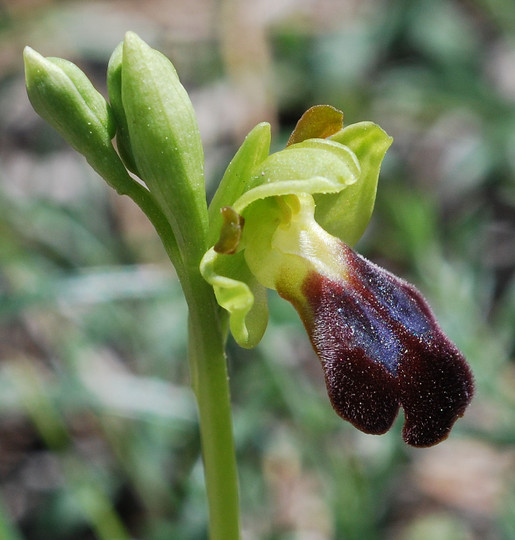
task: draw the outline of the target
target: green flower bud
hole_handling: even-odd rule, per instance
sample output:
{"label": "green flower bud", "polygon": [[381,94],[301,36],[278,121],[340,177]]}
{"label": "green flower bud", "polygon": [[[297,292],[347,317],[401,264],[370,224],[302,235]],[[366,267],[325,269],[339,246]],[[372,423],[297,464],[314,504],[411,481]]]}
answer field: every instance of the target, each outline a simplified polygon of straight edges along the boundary
{"label": "green flower bud", "polygon": [[[166,236],[166,246],[173,263],[182,266],[182,260],[173,231],[149,190],[130,176],[113,146],[112,141],[117,129],[115,118],[109,105],[101,94],[96,90],[83,72],[71,62],[57,58],[45,58],[29,47],[25,47],[24,54],[27,93],[36,112],[59,132],[71,146],[85,156],[90,165],[120,194],[129,196],[136,202],[152,222],[161,236]],[[126,122],[122,124],[124,118],[120,115],[120,122],[123,128],[123,136],[127,133]],[[116,110],[123,113],[119,99]]]}
{"label": "green flower bud", "polygon": [[54,127],[67,141],[74,148],[87,157],[96,153],[100,147],[110,146],[116,130],[116,125],[109,106],[104,98],[93,86],[85,74],[71,62],[58,58],[45,58],[30,47],[25,47],[24,54],[27,92],[30,101],[37,113]]}
{"label": "green flower bud", "polygon": [[[181,251],[197,260],[206,244],[208,223],[203,171],[204,159],[200,136],[193,108],[187,92],[182,85],[172,64],[163,54],[151,48],[132,32],[128,32],[123,43],[121,67],[121,98],[129,136],[127,140],[122,127],[122,144],[130,159],[134,159],[135,165],[141,177],[162,208],[175,233]],[[113,92],[116,110],[120,110],[117,91]],[[113,60],[113,71],[117,63]]]}
{"label": "green flower bud", "polygon": [[25,47],[24,54],[27,94],[36,112],[59,132],[68,143],[85,157],[90,165],[120,194],[127,194],[133,191],[133,183],[112,145],[111,140],[115,134],[116,124],[110,108],[103,96],[95,89],[85,74],[76,66],[67,60],[56,58],[45,58],[29,47]]}

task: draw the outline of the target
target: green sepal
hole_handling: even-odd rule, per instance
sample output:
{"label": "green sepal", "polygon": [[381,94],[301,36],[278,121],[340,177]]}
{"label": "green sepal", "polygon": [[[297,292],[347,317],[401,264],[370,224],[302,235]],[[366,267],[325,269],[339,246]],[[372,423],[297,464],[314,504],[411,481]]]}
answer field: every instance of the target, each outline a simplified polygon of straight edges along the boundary
{"label": "green sepal", "polygon": [[107,75],[107,86],[109,98],[112,110],[116,120],[117,128],[116,136],[117,150],[125,165],[129,170],[139,176],[140,175],[135,162],[130,141],[127,119],[123,105],[122,98],[122,72],[123,50],[123,42],[116,47],[111,56],[108,64]]}
{"label": "green sepal", "polygon": [[382,128],[371,122],[362,122],[351,124],[332,136],[331,140],[346,146],[355,154],[359,162],[361,170],[359,181],[336,194],[315,194],[316,209],[315,216],[317,222],[328,232],[337,237],[350,246],[354,245],[363,234],[370,220],[373,211],[376,195],[378,178],[382,161],[386,152],[393,140]]}
{"label": "green sepal", "polygon": [[254,168],[264,161],[269,153],[271,138],[271,129],[268,123],[264,122],[255,126],[249,133],[228,166],[209,207],[209,221],[210,225],[209,236],[209,245],[215,243],[219,237],[223,221],[221,212],[221,208],[231,206],[243,193],[249,189]]}
{"label": "green sepal", "polygon": [[134,161],[142,179],[161,206],[174,232],[181,252],[194,263],[207,248],[207,231],[208,223],[203,171],[204,163],[203,150],[195,114],[189,96],[180,82],[174,67],[164,55],[150,47],[135,34],[127,32],[123,44],[122,75],[121,79],[123,108],[125,112]]}
{"label": "green sepal", "polygon": [[212,247],[203,257],[200,267],[202,275],[213,288],[218,304],[228,311],[230,315],[229,322],[231,333],[239,345],[246,348],[252,348],[260,341],[265,331],[268,321],[268,309],[266,289],[257,280],[250,270],[242,252],[230,255],[216,253]]}
{"label": "green sepal", "polygon": [[89,159],[102,148],[110,145],[116,130],[116,124],[110,108],[103,96],[97,91],[84,73],[74,64],[66,60],[58,58],[46,58],[27,46],[24,51],[26,86],[29,99],[36,112],[59,132],[71,146]]}

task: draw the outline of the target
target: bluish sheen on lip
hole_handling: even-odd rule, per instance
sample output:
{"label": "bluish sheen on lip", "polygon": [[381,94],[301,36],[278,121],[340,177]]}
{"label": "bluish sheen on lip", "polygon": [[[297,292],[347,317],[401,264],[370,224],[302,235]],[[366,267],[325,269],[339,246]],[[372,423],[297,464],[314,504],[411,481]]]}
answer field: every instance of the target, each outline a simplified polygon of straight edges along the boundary
{"label": "bluish sheen on lip", "polygon": [[379,318],[377,312],[369,303],[348,290],[343,289],[335,300],[337,306],[335,317],[335,332],[338,336],[338,341],[345,341],[349,349],[361,349],[367,357],[371,358],[374,362],[383,365],[389,373],[396,376],[398,363],[401,353],[401,345],[391,326],[386,320]]}
{"label": "bluish sheen on lip", "polygon": [[350,273],[353,280],[368,292],[364,292],[372,301],[386,309],[390,317],[401,325],[405,331],[419,337],[426,336],[431,330],[430,321],[432,314],[427,305],[420,297],[420,293],[412,286],[357,254],[345,246],[347,255],[346,259],[349,261],[351,269]]}

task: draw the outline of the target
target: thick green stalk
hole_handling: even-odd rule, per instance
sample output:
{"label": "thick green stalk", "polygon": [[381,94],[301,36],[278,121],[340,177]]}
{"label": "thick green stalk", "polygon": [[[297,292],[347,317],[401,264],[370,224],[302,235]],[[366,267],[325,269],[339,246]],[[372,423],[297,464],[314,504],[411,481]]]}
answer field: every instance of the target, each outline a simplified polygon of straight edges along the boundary
{"label": "thick green stalk", "polygon": [[220,312],[211,287],[204,280],[197,271],[196,275],[189,274],[189,290],[185,290],[189,306],[189,357],[192,385],[197,399],[201,436],[205,478],[209,508],[210,540],[239,540],[239,502],[236,460],[233,436],[229,385]]}
{"label": "thick green stalk", "polygon": [[[189,265],[177,265],[176,269],[189,307],[189,348],[188,352],[192,386],[197,400],[202,447],[205,480],[208,500],[210,540],[239,540],[239,502],[237,469],[233,435],[229,384],[226,361],[224,325],[222,319],[226,314],[220,310],[211,287],[200,275],[198,260]],[[171,260],[178,254],[175,239],[163,215],[152,203],[146,192],[138,189],[131,195],[151,220],[159,235]]]}

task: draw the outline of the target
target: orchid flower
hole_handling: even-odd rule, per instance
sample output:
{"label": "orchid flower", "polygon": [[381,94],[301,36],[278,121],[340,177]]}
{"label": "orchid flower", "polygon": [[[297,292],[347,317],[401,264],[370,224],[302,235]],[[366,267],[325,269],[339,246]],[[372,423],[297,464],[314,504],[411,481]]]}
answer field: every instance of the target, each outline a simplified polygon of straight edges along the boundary
{"label": "orchid flower", "polygon": [[415,287],[372,263],[351,249],[364,232],[372,213],[381,162],[392,140],[376,123],[362,122],[343,127],[343,113],[329,106],[317,106],[307,111],[297,125],[285,149],[269,155],[270,126],[264,122],[253,129],[229,166],[209,209],[211,246],[201,261],[201,274],[213,286],[218,303],[230,313],[230,332],[242,347],[253,347],[262,338],[268,319],[266,288],[273,289],[293,304],[300,316],[323,368],[329,398],[336,413],[365,433],[382,434],[391,427],[401,406],[405,416],[403,438],[410,445],[421,447],[434,445],[446,438],[456,420],[463,414],[473,395],[473,378],[465,359],[440,328],[426,301]]}

